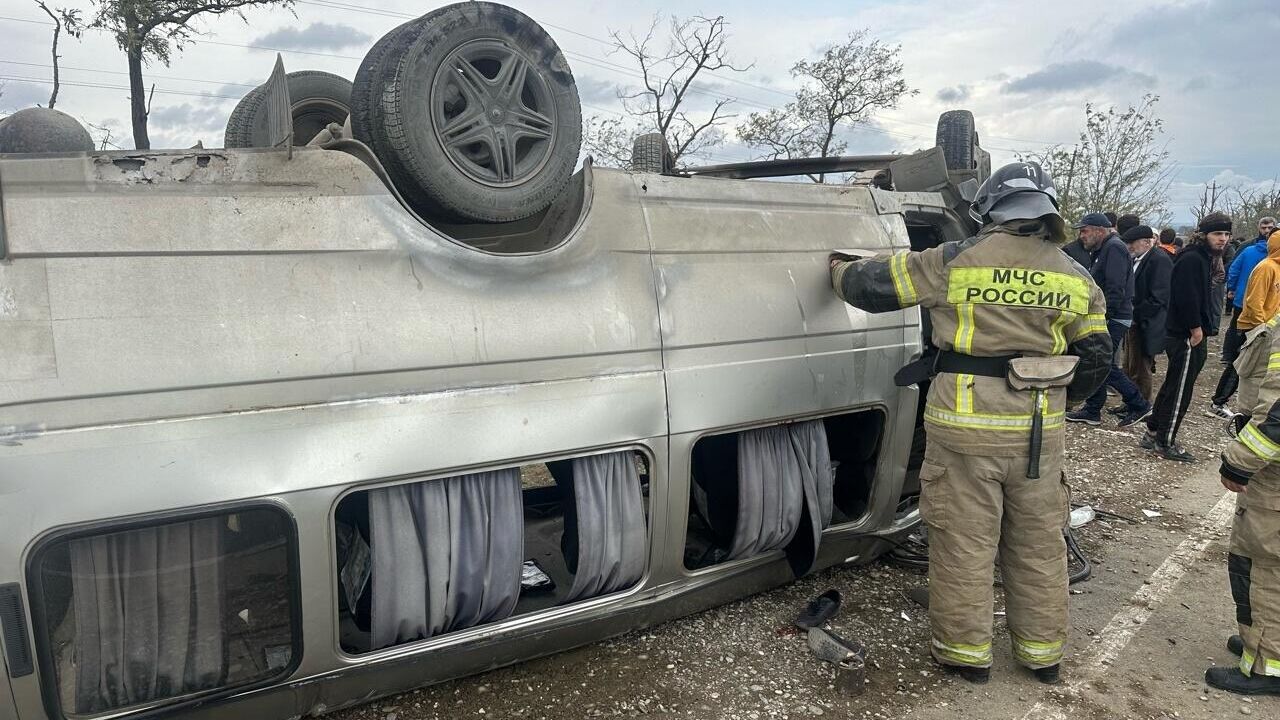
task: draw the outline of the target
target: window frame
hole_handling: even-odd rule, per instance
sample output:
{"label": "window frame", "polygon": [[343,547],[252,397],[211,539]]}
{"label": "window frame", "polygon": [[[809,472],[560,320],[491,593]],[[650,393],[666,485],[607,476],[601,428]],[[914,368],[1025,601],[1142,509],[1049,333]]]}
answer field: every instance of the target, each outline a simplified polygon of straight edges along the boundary
{"label": "window frame", "polygon": [[[255,500],[212,505],[198,509],[184,508],[130,517],[95,520],[50,530],[37,538],[32,544],[24,564],[28,601],[31,615],[32,639],[36,653],[40,693],[47,715],[58,720],[91,720],[104,717],[150,718],[193,709],[237,695],[277,684],[294,674],[301,665],[304,649],[299,533],[296,518],[285,503],[267,500]],[[261,679],[87,715],[67,714],[61,704],[56,668],[52,652],[51,630],[45,612],[46,593],[41,576],[42,565],[50,550],[59,543],[77,539],[228,515],[255,510],[264,510],[277,513],[284,522],[284,535],[287,545],[286,555],[290,608],[290,643],[292,651],[290,662],[277,673]]]}
{"label": "window frame", "polygon": [[635,585],[612,593],[509,617],[502,620],[354,654],[342,646],[338,608],[338,597],[342,590],[336,562],[337,550],[335,526],[337,509],[344,500],[357,493],[382,488],[444,479],[455,476],[514,468],[518,469],[526,465],[622,452],[634,452],[643,456],[649,471],[650,502],[657,468],[655,449],[644,443],[650,438],[631,440],[624,444],[532,456],[489,463],[356,482],[345,487],[334,499],[326,517],[329,541],[327,561],[329,565],[332,614],[331,618],[335,657],[348,666],[359,666],[432,651],[442,647],[464,644],[482,636],[507,631],[551,618],[558,618],[627,599],[645,587],[653,570],[652,554],[654,547],[654,509],[651,503],[646,506],[646,547],[644,571]]}

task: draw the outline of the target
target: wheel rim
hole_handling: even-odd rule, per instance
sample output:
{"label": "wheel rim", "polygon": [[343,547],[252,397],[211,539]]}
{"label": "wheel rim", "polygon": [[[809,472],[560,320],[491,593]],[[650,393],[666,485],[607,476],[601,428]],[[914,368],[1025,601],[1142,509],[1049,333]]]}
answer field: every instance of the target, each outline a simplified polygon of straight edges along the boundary
{"label": "wheel rim", "polygon": [[551,91],[545,80],[524,54],[498,39],[481,39],[463,44],[448,55],[435,74],[429,97],[431,118],[436,139],[454,165],[466,176],[490,187],[508,187],[520,184],[537,174],[550,160],[557,135],[555,108]]}
{"label": "wheel rim", "polygon": [[340,125],[345,122],[349,109],[336,101],[320,98],[311,98],[292,104],[291,113],[296,145],[304,145],[312,139],[332,121]]}

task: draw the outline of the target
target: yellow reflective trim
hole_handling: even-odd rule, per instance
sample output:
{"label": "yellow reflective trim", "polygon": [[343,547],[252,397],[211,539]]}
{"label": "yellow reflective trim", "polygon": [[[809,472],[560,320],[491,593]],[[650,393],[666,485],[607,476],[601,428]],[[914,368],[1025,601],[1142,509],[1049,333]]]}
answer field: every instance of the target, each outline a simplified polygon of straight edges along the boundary
{"label": "yellow reflective trim", "polygon": [[904,307],[915,305],[918,301],[918,297],[907,268],[907,253],[904,252],[893,256],[890,260],[889,267],[891,276],[899,304]]}
{"label": "yellow reflective trim", "polygon": [[958,352],[967,353],[971,352],[975,326],[974,319],[974,306],[970,304],[961,304],[956,306],[957,316],[957,327],[953,342],[954,349]]}
{"label": "yellow reflective trim", "polygon": [[980,645],[970,645],[946,643],[934,637],[932,641],[932,645],[937,655],[942,659],[948,660],[954,663],[971,666],[986,667],[990,665],[992,660],[992,650],[990,642]]}
{"label": "yellow reflective trim", "polygon": [[1110,333],[1106,321],[1105,314],[1089,313],[1085,317],[1078,330],[1072,338],[1073,342],[1088,335],[1098,333]]}
{"label": "yellow reflective trim", "polygon": [[[1240,665],[1241,672],[1246,676],[1250,676],[1254,673],[1255,657],[1247,648],[1242,654]],[[1267,676],[1280,676],[1280,661],[1271,659],[1267,659],[1260,670],[1260,674]]]}
{"label": "yellow reflective trim", "polygon": [[[971,413],[956,413],[931,405],[926,405],[924,416],[926,420],[945,426],[966,429],[1021,432],[1030,432],[1032,424],[1032,414],[1002,415]],[[1065,412],[1043,414],[1043,429],[1052,429],[1063,426]]]}
{"label": "yellow reflective trim", "polygon": [[1280,446],[1264,435],[1251,421],[1238,436],[1239,441],[1262,460],[1273,461],[1280,457]]}
{"label": "yellow reflective trim", "polygon": [[970,374],[959,374],[956,378],[956,391],[955,408],[958,413],[973,413],[973,390],[974,376]]}
{"label": "yellow reflective trim", "polygon": [[1280,369],[1280,352],[1274,352],[1269,355],[1267,371]]}
{"label": "yellow reflective trim", "polygon": [[1067,341],[1065,337],[1065,327],[1077,316],[1067,311],[1060,311],[1051,324],[1050,330],[1053,338],[1053,346],[1050,355],[1058,355],[1064,353],[1067,347]]}
{"label": "yellow reflective trim", "polygon": [[1064,310],[1080,315],[1086,314],[1089,306],[1090,290],[1088,282],[1078,275],[1022,268],[980,267],[960,267],[949,270],[947,302],[956,305],[969,303]]}

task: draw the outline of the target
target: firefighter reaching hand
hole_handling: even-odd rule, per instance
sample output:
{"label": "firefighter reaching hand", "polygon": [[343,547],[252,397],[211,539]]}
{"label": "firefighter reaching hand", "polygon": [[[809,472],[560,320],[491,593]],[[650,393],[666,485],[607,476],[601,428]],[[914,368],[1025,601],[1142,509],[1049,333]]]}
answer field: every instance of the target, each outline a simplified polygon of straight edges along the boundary
{"label": "firefighter reaching hand", "polygon": [[885,258],[855,259],[835,253],[831,259],[831,280],[839,297],[868,312],[887,312],[920,304],[930,315],[933,344],[939,348],[924,414],[928,443],[921,472],[921,512],[929,528],[931,652],[937,662],[972,682],[987,682],[992,661],[993,563],[999,552],[1014,657],[1045,683],[1057,683],[1067,635],[1068,569],[1063,529],[1068,514],[1068,492],[1062,471],[1065,404],[1084,400],[1105,380],[1110,366],[1111,344],[1106,324],[1104,296],[1087,272],[1060,250],[1067,237],[1053,182],[1036,163],[1014,162],[999,169],[981,186],[969,212],[984,226],[976,237],[918,252],[904,252]]}

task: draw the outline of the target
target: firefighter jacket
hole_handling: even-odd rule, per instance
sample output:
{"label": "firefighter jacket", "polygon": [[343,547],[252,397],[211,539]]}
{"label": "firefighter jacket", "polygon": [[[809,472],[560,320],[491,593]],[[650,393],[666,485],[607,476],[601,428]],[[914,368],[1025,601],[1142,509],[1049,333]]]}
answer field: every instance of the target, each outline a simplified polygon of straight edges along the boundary
{"label": "firefighter jacket", "polygon": [[[1280,332],[1270,331],[1268,335],[1270,346],[1265,377],[1258,392],[1257,402],[1250,421],[1227,446],[1223,452],[1220,474],[1243,485],[1247,485],[1250,479],[1270,463],[1280,460]],[[1277,316],[1264,325],[1269,328],[1276,322]]]}
{"label": "firefighter jacket", "polygon": [[832,270],[832,283],[841,299],[867,312],[888,312],[920,304],[930,315],[933,344],[941,350],[982,357],[1078,355],[1081,359],[1071,386],[1040,393],[1012,390],[1004,378],[941,372],[932,381],[924,412],[929,439],[957,452],[1019,457],[1028,453],[1035,399],[1039,396],[1043,421],[1043,453],[1062,452],[1065,403],[1083,401],[1104,382],[1111,364],[1112,347],[1105,319],[1105,298],[1088,273],[1059,249],[1043,222],[1020,220],[984,228],[976,237],[923,251],[838,263]]}

